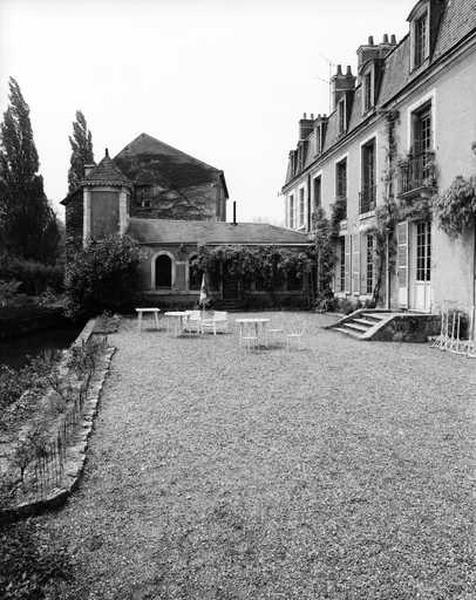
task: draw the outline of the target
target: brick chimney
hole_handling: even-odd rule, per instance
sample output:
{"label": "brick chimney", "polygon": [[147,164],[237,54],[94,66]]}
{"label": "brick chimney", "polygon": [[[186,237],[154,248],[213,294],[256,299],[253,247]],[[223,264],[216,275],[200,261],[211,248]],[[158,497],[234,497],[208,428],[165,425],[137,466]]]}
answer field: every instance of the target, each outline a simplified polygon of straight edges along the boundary
{"label": "brick chimney", "polygon": [[373,36],[369,36],[368,43],[360,46],[357,51],[358,61],[358,73],[360,74],[362,68],[367,62],[385,58],[385,57],[397,44],[396,36],[392,34],[389,41],[389,35],[384,33],[382,42],[376,46]]}
{"label": "brick chimney", "polygon": [[331,79],[331,85],[333,104],[334,110],[340,98],[349,92],[353,92],[355,88],[356,77],[352,74],[351,67],[347,65],[347,70],[344,76],[342,70],[342,66],[338,64],[336,74]]}
{"label": "brick chimney", "polygon": [[302,118],[299,121],[299,140],[302,141],[308,138],[308,137],[313,130],[314,124],[314,115],[311,114],[310,118],[308,118],[306,113],[304,113]]}

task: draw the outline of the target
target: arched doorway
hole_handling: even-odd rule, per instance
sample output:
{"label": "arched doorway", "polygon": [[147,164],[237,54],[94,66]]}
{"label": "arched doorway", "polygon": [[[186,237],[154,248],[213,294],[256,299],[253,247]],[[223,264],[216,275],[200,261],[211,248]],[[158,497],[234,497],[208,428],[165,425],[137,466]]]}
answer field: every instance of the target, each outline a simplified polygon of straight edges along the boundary
{"label": "arched doorway", "polygon": [[170,257],[165,254],[160,254],[155,260],[155,288],[162,288],[170,289],[172,286],[172,261]]}

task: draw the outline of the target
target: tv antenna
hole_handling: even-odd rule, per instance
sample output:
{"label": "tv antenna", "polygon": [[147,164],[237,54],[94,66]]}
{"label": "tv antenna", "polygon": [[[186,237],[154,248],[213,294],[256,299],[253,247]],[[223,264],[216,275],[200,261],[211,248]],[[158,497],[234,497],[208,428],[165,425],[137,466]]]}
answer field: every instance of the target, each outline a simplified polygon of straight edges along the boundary
{"label": "tv antenna", "polygon": [[329,110],[328,114],[330,114],[332,107],[332,90],[331,81],[333,70],[336,66],[336,63],[321,53],[318,55],[328,64],[328,68],[329,72],[328,79],[320,78],[322,77],[317,77],[317,79],[324,82],[328,84],[329,92]]}

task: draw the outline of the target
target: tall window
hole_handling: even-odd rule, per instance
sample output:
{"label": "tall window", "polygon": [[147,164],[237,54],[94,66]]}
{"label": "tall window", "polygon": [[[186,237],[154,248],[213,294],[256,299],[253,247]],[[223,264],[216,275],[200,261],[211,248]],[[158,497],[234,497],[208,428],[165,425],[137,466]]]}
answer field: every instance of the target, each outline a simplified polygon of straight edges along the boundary
{"label": "tall window", "polygon": [[426,57],[427,37],[428,34],[427,29],[427,13],[424,13],[422,16],[415,20],[414,25],[414,67],[416,68],[420,66],[424,61]]}
{"label": "tall window", "polygon": [[340,291],[345,291],[345,237],[341,236],[339,239],[339,255],[338,253],[339,259],[339,287]]}
{"label": "tall window", "polygon": [[413,138],[414,153],[419,154],[431,151],[432,147],[432,133],[431,110],[431,103],[428,103],[413,114]]}
{"label": "tall window", "polygon": [[415,186],[421,185],[426,180],[432,179],[433,158],[431,152],[433,148],[432,131],[432,122],[431,103],[427,103],[420,109],[413,114],[413,155],[410,166],[412,171],[409,174]]}
{"label": "tall window", "polygon": [[364,104],[363,108],[365,114],[373,105],[372,82],[372,72],[370,71],[364,75],[363,82],[363,96]]}
{"label": "tall window", "polygon": [[337,197],[345,198],[347,195],[347,161],[348,160],[344,159],[336,164],[336,193]]}
{"label": "tall window", "polygon": [[320,154],[322,148],[321,145],[321,128],[319,125],[316,129],[316,138],[315,136],[316,142],[316,154]]}
{"label": "tall window", "polygon": [[336,164],[336,200],[340,200],[342,203],[342,209],[341,218],[345,219],[347,215],[347,159],[344,159]]}
{"label": "tall window", "polygon": [[362,171],[362,176],[360,204],[360,212],[363,213],[374,209],[376,202],[376,149],[375,138],[362,147],[361,163]]}
{"label": "tall window", "polygon": [[374,237],[371,233],[367,237],[366,267],[366,294],[373,294],[374,280]]}
{"label": "tall window", "polygon": [[294,229],[295,225],[295,221],[294,216],[295,212],[294,205],[294,195],[291,195],[289,199],[289,225],[291,229]]}
{"label": "tall window", "polygon": [[343,98],[337,103],[338,120],[339,134],[341,134],[345,132],[346,128],[346,124],[345,103],[345,98]]}
{"label": "tall window", "polygon": [[420,282],[429,282],[431,279],[431,223],[422,221],[417,223],[417,233],[416,256],[416,280]]}
{"label": "tall window", "polygon": [[299,191],[299,208],[298,223],[298,227],[300,227],[304,226],[305,203],[304,190],[304,188],[300,188]]}
{"label": "tall window", "polygon": [[314,210],[321,206],[322,201],[321,194],[321,176],[319,176],[314,178],[313,183],[313,204]]}

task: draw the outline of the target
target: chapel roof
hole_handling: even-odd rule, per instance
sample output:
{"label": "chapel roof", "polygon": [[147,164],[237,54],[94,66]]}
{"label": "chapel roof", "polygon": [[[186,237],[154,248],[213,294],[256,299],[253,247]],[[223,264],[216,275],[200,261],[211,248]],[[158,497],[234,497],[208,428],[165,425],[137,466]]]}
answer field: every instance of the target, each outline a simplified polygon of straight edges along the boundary
{"label": "chapel roof", "polygon": [[147,244],[187,243],[206,244],[234,244],[249,245],[258,244],[281,245],[309,245],[309,240],[306,234],[264,223],[239,223],[235,224],[226,222],[175,220],[140,218],[131,218],[129,223],[128,234],[140,243]]}
{"label": "chapel roof", "polygon": [[142,133],[122,149],[114,159],[115,164],[136,184],[142,185],[159,184],[178,189],[204,184],[213,184],[221,180],[226,190],[223,172],[145,133]]}

